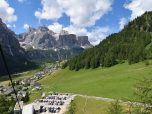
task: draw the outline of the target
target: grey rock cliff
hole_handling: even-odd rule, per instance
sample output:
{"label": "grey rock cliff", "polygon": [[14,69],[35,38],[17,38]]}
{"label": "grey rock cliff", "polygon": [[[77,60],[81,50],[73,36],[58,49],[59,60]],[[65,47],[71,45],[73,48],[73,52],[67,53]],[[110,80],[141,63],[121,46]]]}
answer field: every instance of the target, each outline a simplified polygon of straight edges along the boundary
{"label": "grey rock cliff", "polygon": [[16,37],[16,36],[14,32],[7,28],[6,24],[2,22],[1,18],[0,21],[0,44],[3,46],[8,46],[9,45],[11,47],[20,47],[18,40]]}
{"label": "grey rock cliff", "polygon": [[20,46],[20,45],[15,33],[9,29],[7,28],[6,24],[2,22],[1,17],[0,20],[0,43],[2,46],[2,48],[4,52],[5,56],[10,56],[15,57],[17,58],[18,56],[22,57],[26,57],[25,52]]}
{"label": "grey rock cliff", "polygon": [[88,36],[78,36],[80,37],[76,37],[77,43],[83,47],[88,47],[86,46],[91,47],[92,46],[88,40]]}
{"label": "grey rock cliff", "polygon": [[69,34],[68,31],[62,30],[61,30],[59,34],[60,35],[68,35]]}
{"label": "grey rock cliff", "polygon": [[29,27],[29,29],[28,33],[24,33],[17,35],[20,42],[20,44],[23,48],[27,48],[29,46],[33,47],[35,49],[44,49],[44,50],[48,49],[52,49],[56,50],[61,49],[68,49],[76,47],[80,47],[84,48],[86,47],[88,48],[93,47],[88,40],[88,38],[87,36],[77,37],[73,34],[69,34],[68,31],[62,30],[61,30],[59,34],[57,34],[51,30],[50,30],[44,25],[40,26],[36,29],[33,27]]}

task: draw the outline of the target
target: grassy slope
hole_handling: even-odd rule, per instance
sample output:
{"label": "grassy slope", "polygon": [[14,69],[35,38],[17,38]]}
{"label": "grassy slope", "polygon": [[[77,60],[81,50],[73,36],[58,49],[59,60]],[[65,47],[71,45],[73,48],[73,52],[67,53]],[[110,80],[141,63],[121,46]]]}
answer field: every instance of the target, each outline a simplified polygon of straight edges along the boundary
{"label": "grassy slope", "polygon": [[34,100],[39,99],[41,99],[42,94],[40,93],[32,93],[29,95],[30,99],[26,104],[28,104],[34,102]]}
{"label": "grassy slope", "polygon": [[[107,76],[109,75],[121,73],[131,71],[138,69],[144,68],[146,67],[143,62],[140,62],[136,64],[130,65],[129,66],[127,61],[123,64],[119,64],[109,68],[104,68],[101,72],[100,70],[100,66],[99,68],[86,70],[87,69],[82,69],[77,72],[75,71],[69,71],[68,68],[67,68],[63,70],[59,70],[55,72],[54,72],[50,75],[45,77],[41,80],[39,82],[51,91],[62,92],[67,92],[79,94],[96,96],[105,97],[109,98],[120,99],[132,94],[133,90],[134,92],[133,84],[137,81],[135,80],[139,78],[142,76],[150,77],[152,73],[151,70],[151,68],[133,72],[122,74],[117,75],[113,76]],[[78,83],[75,83],[80,81],[91,79],[99,77],[104,77],[106,74],[107,78],[101,78],[87,81]],[[74,83],[76,84],[73,84],[60,87],[53,87],[52,89],[52,86],[59,86],[67,84],[71,84],[69,83]],[[60,71],[63,71],[63,78],[61,78],[62,74],[62,72]],[[151,66],[150,64],[149,68]]]}
{"label": "grassy slope", "polygon": [[[76,96],[73,102],[74,102],[75,106],[75,114],[107,114],[108,111],[107,111],[110,105],[110,101],[102,100],[91,98],[87,98],[87,102],[86,102],[86,97],[84,97]],[[122,105],[122,109],[125,111],[129,108],[125,108],[128,106],[126,105],[128,104],[122,103],[119,104]],[[84,109],[85,101],[86,103],[85,112]],[[67,112],[64,114],[68,114]]]}
{"label": "grassy slope", "polygon": [[[90,98],[87,99],[86,108],[85,106],[85,110],[84,112],[84,107],[86,100],[86,98],[84,97],[76,96],[74,100],[75,108],[76,112],[75,110],[75,114],[89,114],[87,113],[92,114],[106,114],[107,111],[105,110],[107,110],[110,103],[108,102],[110,101],[101,100]],[[69,113],[64,113],[67,114]]]}

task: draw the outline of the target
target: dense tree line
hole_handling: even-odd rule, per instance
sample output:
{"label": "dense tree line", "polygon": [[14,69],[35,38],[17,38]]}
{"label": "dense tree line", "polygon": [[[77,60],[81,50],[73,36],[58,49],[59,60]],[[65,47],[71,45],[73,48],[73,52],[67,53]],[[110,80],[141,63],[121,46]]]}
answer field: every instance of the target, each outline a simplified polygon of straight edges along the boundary
{"label": "dense tree line", "polygon": [[152,26],[151,28],[152,22],[152,12],[146,12],[140,17],[138,17],[132,21],[127,24],[129,25],[125,25],[124,29],[118,33],[111,34],[98,45],[76,56],[67,62],[68,63],[63,64],[62,68],[66,68],[68,65],[70,70],[74,70],[78,71],[80,69],[84,68],[88,69],[91,68],[93,69],[99,67],[101,63],[103,67],[110,67],[118,63],[122,63],[123,60],[128,60],[128,63],[131,64],[136,63],[140,61],[142,61],[147,58],[145,48],[151,42],[152,36],[151,38]]}
{"label": "dense tree line", "polygon": [[[36,68],[39,68],[40,65],[37,63],[30,60],[26,58],[20,57],[16,57],[10,56],[6,54],[5,53],[5,57],[7,64],[7,65],[11,74],[14,74],[15,72],[18,73],[16,72],[21,72],[29,70]],[[9,74],[7,73],[5,65],[1,54],[0,55],[0,76],[7,75]]]}
{"label": "dense tree line", "polygon": [[11,106],[12,108],[10,109],[13,109],[16,103],[16,99],[15,101],[11,96],[11,100],[6,99],[3,95],[0,95],[0,114],[7,114],[8,111]]}

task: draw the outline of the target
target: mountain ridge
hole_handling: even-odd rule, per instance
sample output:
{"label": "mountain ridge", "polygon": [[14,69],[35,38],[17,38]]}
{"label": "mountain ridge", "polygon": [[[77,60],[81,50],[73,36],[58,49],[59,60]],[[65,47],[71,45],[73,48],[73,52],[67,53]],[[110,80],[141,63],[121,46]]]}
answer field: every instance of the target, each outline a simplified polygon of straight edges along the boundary
{"label": "mountain ridge", "polygon": [[16,35],[19,40],[20,44],[20,46],[26,49],[27,47],[25,46],[29,46],[29,45],[35,49],[45,49],[43,50],[50,49],[56,50],[63,49],[69,49],[77,47],[86,49],[89,48],[93,47],[88,40],[88,36],[78,36],[77,38],[75,34],[69,34],[68,31],[62,30],[61,30],[59,34],[56,33],[51,30],[50,30],[44,25],[40,26],[39,25],[38,29],[37,29],[33,27],[29,27],[29,29],[27,33],[23,33]]}

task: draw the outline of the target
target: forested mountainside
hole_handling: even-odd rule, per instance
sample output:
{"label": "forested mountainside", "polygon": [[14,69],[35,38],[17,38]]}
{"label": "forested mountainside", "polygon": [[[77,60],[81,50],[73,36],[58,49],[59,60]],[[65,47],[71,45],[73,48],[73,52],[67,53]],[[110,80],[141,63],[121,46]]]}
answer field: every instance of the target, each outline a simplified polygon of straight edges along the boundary
{"label": "forested mountainside", "polygon": [[128,63],[131,64],[136,63],[145,59],[151,56],[152,55],[148,55],[152,52],[147,52],[145,49],[146,45],[150,47],[148,51],[152,50],[151,49],[150,44],[151,46],[152,36],[152,12],[145,12],[144,14],[129,22],[128,25],[125,25],[123,30],[122,30],[118,33],[111,34],[102,41],[101,40],[100,44],[76,56],[64,64],[63,67],[64,68],[68,66],[69,66],[70,71],[75,69],[76,71],[82,68],[86,68],[86,69],[99,67],[101,63],[103,67],[109,67],[114,65],[123,61],[121,60],[128,60]]}
{"label": "forested mountainside", "polygon": [[[30,70],[36,68],[38,68],[39,67],[37,63],[31,61],[26,58],[22,57],[18,57],[20,56],[16,57],[5,54],[5,58],[7,63],[8,69],[9,67],[9,72],[12,74],[25,71]],[[0,76],[8,75],[4,62],[0,53]]]}
{"label": "forested mountainside", "polygon": [[35,61],[49,62],[53,62],[59,60],[69,59],[75,56],[76,55],[81,53],[87,49],[82,48],[78,48],[64,49],[57,50],[55,51],[51,49],[45,50],[38,49],[28,48],[27,51],[28,51],[27,56],[31,59]]}
{"label": "forested mountainside", "polygon": [[[39,66],[36,63],[32,62],[28,59],[26,55],[27,55],[27,52],[22,48],[21,48],[14,32],[7,28],[6,24],[2,22],[2,20],[0,17],[0,43],[6,59],[8,67],[10,71],[10,73],[20,72],[23,71],[34,68],[36,68]],[[3,61],[2,56],[0,51],[0,76],[5,75],[7,75],[6,68]],[[25,66],[25,62],[29,64],[27,64]]]}

